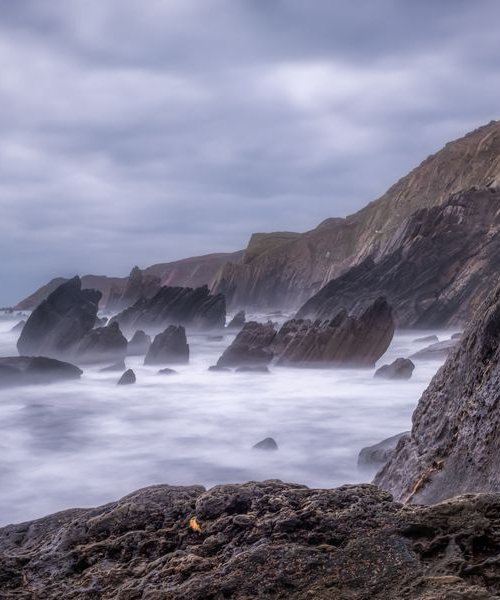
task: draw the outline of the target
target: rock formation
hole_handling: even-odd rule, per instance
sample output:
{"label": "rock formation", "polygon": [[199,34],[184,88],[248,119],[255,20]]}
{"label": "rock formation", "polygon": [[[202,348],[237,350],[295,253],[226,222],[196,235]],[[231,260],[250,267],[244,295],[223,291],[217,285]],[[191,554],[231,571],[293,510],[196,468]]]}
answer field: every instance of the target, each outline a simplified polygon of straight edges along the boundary
{"label": "rock formation", "polygon": [[390,495],[369,485],[345,486],[334,490],[310,489],[303,486],[270,481],[240,485],[221,485],[206,492],[201,486],[179,487],[160,485],[150,487],[98,508],[68,510],[38,520],[0,528],[0,576],[2,600],[34,599],[53,600],[127,599],[210,600],[229,598],[236,600],[262,599],[293,600],[492,600],[500,594],[498,555],[500,540],[500,497],[496,495],[467,496],[436,506],[403,506],[392,501]]}
{"label": "rock formation", "polygon": [[133,370],[131,369],[127,369],[122,375],[119,380],[118,379],[117,385],[128,385],[135,384],[136,382],[136,376]]}
{"label": "rock formation", "polygon": [[127,340],[123,335],[117,322],[113,322],[106,326],[91,330],[83,338],[75,350],[75,355],[80,362],[104,362],[119,361],[124,359],[127,353]]}
{"label": "rock formation", "polygon": [[16,386],[23,385],[49,383],[80,378],[82,371],[77,367],[69,363],[50,358],[42,357],[29,357],[22,356],[18,357],[0,357],[0,387]]}
{"label": "rock formation", "polygon": [[466,330],[457,348],[453,350],[422,396],[414,413],[411,434],[404,444],[400,445],[389,462],[376,477],[376,483],[405,502],[426,503],[437,502],[459,494],[486,491],[500,492],[500,471],[498,467],[498,459],[500,448],[500,413],[498,409],[500,382],[500,285],[491,294],[479,309],[477,316]]}
{"label": "rock formation", "polygon": [[394,309],[396,322],[399,327],[431,328],[466,323],[491,289],[500,259],[500,190],[483,188],[457,193],[442,205],[418,211],[404,222],[384,246],[384,256],[377,261],[369,258],[331,281],[306,303],[298,312],[299,317],[328,318],[342,307],[356,308],[368,299],[384,295]]}
{"label": "rock formation", "polygon": [[267,437],[262,440],[254,445],[253,448],[254,449],[266,451],[275,451],[279,449],[279,448],[275,440],[271,437]]}
{"label": "rock formation", "polygon": [[141,330],[137,330],[128,344],[127,353],[130,356],[144,356],[148,351],[151,344],[151,337]]}
{"label": "rock formation", "polygon": [[187,343],[185,329],[181,326],[170,325],[166,330],[155,337],[145,357],[144,364],[149,365],[180,364],[189,362],[189,347]]}
{"label": "rock formation", "polygon": [[118,321],[123,329],[127,330],[142,329],[146,331],[157,331],[163,329],[170,324],[181,325],[198,329],[205,330],[224,327],[226,315],[225,300],[222,295],[211,295],[207,286],[198,288],[162,287],[155,296],[150,299],[141,299],[131,307],[114,316],[113,321]]}
{"label": "rock formation", "polygon": [[21,355],[40,355],[65,358],[73,351],[76,346],[93,327],[95,322],[101,293],[95,290],[82,290],[80,277],[75,277],[61,285],[48,296],[30,315],[21,333],[17,346]]}
{"label": "rock formation", "polygon": [[237,312],[228,324],[226,329],[234,329],[239,330],[245,325],[246,319],[246,314],[244,310],[240,310],[242,311]]}
{"label": "rock formation", "polygon": [[390,437],[381,441],[374,445],[362,448],[358,456],[358,466],[364,468],[379,468],[388,462],[401,440],[406,440],[411,433],[407,431]]}
{"label": "rock formation", "polygon": [[384,365],[377,369],[373,377],[377,378],[395,380],[407,380],[411,378],[415,366],[413,362],[406,358],[398,358],[390,364]]}
{"label": "rock formation", "polygon": [[273,358],[274,354],[271,345],[275,338],[277,333],[273,324],[263,324],[253,321],[246,323],[232,343],[223,353],[217,362],[217,367],[231,367],[249,365],[267,365]]}
{"label": "rock formation", "polygon": [[148,299],[154,296],[159,290],[161,286],[161,282],[159,277],[152,275],[146,274],[135,266],[130,273],[123,290],[123,285],[118,286],[111,291],[109,299],[106,306],[108,310],[115,311],[130,307],[137,302],[140,298]]}

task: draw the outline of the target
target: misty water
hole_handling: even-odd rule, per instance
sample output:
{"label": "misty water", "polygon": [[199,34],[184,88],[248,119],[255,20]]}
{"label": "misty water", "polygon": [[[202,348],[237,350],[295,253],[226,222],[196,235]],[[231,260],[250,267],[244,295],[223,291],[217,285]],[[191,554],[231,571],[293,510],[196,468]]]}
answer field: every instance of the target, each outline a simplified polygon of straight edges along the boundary
{"label": "misty water", "polygon": [[[207,372],[235,336],[226,334],[222,341],[209,341],[206,335],[188,335],[191,353],[190,365],[176,366],[177,375],[158,375],[158,367],[143,367],[141,357],[127,358],[127,366],[135,370],[138,382],[132,386],[116,386],[120,373],[101,373],[98,368],[86,368],[80,381],[0,390],[0,524],[27,520],[70,507],[88,507],[112,501],[139,488],[157,483],[212,486],[219,483],[277,478],[323,488],[372,479],[373,472],[359,470],[356,465],[359,449],[410,428],[412,413],[421,394],[440,365],[436,362],[418,362],[411,380],[404,382],[373,380],[373,370],[326,370],[271,367],[272,374]],[[427,333],[435,333],[444,340],[453,332],[398,332],[379,365],[414,352],[426,345],[413,342],[414,338]],[[16,355],[16,335],[9,332],[20,317],[0,319],[0,356]],[[268,436],[274,437],[280,448],[275,452],[254,451],[251,446]]]}

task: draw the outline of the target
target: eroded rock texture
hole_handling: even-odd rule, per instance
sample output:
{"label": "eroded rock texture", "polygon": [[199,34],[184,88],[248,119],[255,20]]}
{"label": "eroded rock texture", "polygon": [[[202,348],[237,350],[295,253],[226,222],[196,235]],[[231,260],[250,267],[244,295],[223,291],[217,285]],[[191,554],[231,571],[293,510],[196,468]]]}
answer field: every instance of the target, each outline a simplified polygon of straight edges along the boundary
{"label": "eroded rock texture", "polygon": [[272,323],[263,324],[253,321],[247,322],[228,348],[223,353],[217,363],[217,367],[227,367],[251,365],[266,365],[270,363],[274,356],[271,345],[276,336],[276,329]]}
{"label": "eroded rock texture", "polygon": [[404,444],[400,445],[389,462],[376,477],[375,482],[382,487],[389,490],[399,499],[412,502],[432,503],[461,493],[500,491],[500,472],[498,461],[500,450],[500,288],[497,287],[480,308],[476,317],[466,330],[463,336],[420,399],[414,414],[411,435]]}
{"label": "eroded rock texture", "polygon": [[182,487],[156,486],[139,491],[101,508],[69,510],[35,521],[0,529],[0,578],[2,599],[87,600],[217,600],[221,599],[336,600],[493,600],[500,592],[498,553],[500,545],[500,498],[496,494],[465,497],[433,507],[403,506],[391,501],[390,495],[370,485],[346,486],[333,490],[314,490],[275,481],[219,486],[207,491],[198,486]]}

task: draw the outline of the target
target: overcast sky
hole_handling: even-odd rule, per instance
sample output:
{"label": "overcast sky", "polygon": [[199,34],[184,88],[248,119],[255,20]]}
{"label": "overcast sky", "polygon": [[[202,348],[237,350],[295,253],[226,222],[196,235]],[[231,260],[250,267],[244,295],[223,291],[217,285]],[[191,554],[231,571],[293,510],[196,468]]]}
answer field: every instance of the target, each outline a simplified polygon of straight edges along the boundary
{"label": "overcast sky", "polygon": [[0,241],[1,261],[0,304],[11,304],[53,276],[80,273],[126,274],[135,263],[142,266],[192,255],[243,248],[252,231],[309,230],[326,217],[350,214],[382,193],[393,182],[449,140],[499,116],[500,78],[499,0],[177,0],[0,0]]}

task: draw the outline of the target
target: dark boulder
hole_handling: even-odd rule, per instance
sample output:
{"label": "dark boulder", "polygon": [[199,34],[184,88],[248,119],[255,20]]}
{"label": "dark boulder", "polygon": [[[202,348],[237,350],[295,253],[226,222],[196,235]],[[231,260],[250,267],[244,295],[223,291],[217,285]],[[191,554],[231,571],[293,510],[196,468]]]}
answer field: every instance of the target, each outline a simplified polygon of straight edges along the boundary
{"label": "dark boulder", "polygon": [[268,451],[274,451],[278,450],[278,446],[275,440],[271,437],[267,437],[254,445],[253,449]]}
{"label": "dark boulder", "polygon": [[388,461],[394,452],[400,440],[406,440],[411,433],[407,431],[393,436],[369,447],[362,448],[358,456],[358,466],[366,468],[380,468]]}
{"label": "dark boulder", "polygon": [[175,370],[170,368],[163,368],[158,371],[158,374],[163,375],[173,375],[179,373]]}
{"label": "dark boulder", "polygon": [[223,353],[216,365],[220,367],[224,366],[267,365],[273,358],[274,354],[271,348],[271,345],[276,336],[276,330],[272,324],[263,324],[253,321],[245,324],[232,343]]}
{"label": "dark boulder", "polygon": [[244,310],[242,310],[237,313],[234,316],[227,326],[227,329],[234,330],[238,330],[242,329],[245,324],[246,320],[246,314]]}
{"label": "dark boulder", "polygon": [[398,358],[390,364],[384,365],[377,369],[374,375],[375,378],[378,378],[394,380],[407,380],[411,378],[415,366],[413,362],[406,358]]}
{"label": "dark boulder", "polygon": [[427,343],[429,344],[434,343],[438,343],[439,339],[437,335],[430,335],[428,336],[420,337],[413,340],[416,343]]}
{"label": "dark boulder", "polygon": [[455,339],[453,340],[447,340],[433,344],[417,352],[410,356],[411,359],[418,360],[436,360],[443,361],[457,345],[459,340]]}
{"label": "dark boulder", "polygon": [[123,335],[117,322],[112,322],[108,326],[95,329],[86,334],[77,347],[75,353],[79,360],[83,362],[88,362],[119,361],[124,359],[127,353],[127,340]]}
{"label": "dark boulder", "polygon": [[149,349],[144,361],[144,365],[180,364],[189,362],[189,347],[187,343],[185,329],[181,326],[170,325],[166,330],[155,337]]}
{"label": "dark boulder", "polygon": [[111,365],[104,368],[100,369],[100,372],[122,372],[126,370],[126,365],[124,360],[121,360]]}
{"label": "dark boulder", "polygon": [[66,358],[72,353],[76,346],[94,326],[98,308],[101,292],[94,290],[82,290],[80,277],[75,277],[61,285],[48,296],[30,315],[21,333],[17,346],[21,355],[40,355]]}
{"label": "dark boulder", "polygon": [[136,377],[134,371],[131,369],[129,369],[124,372],[120,378],[117,383],[117,385],[126,385],[135,384],[136,382]]}
{"label": "dark boulder", "polygon": [[500,471],[498,467],[498,459],[500,448],[500,412],[498,407],[500,383],[500,285],[494,291],[479,309],[475,318],[467,328],[457,347],[450,354],[420,399],[413,415],[411,435],[404,444],[399,445],[393,456],[376,478],[376,483],[406,502],[433,503],[461,494],[480,492],[500,492]]}
{"label": "dark boulder", "polygon": [[15,386],[22,385],[51,383],[61,381],[79,379],[82,373],[81,369],[69,363],[46,357],[4,357],[0,358],[0,387]]}
{"label": "dark boulder", "polygon": [[133,330],[138,328],[148,331],[157,331],[171,324],[179,324],[200,330],[221,329],[225,326],[226,312],[225,298],[222,294],[212,295],[207,286],[194,289],[188,288],[163,286],[151,299],[140,298],[133,306],[126,309],[113,318],[126,330]]}
{"label": "dark boulder", "polygon": [[137,330],[134,334],[130,341],[128,342],[127,355],[132,356],[142,356],[146,355],[150,347],[151,343],[151,337],[142,330]]}

